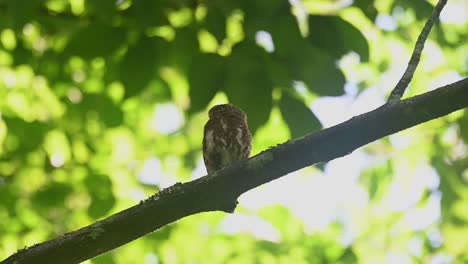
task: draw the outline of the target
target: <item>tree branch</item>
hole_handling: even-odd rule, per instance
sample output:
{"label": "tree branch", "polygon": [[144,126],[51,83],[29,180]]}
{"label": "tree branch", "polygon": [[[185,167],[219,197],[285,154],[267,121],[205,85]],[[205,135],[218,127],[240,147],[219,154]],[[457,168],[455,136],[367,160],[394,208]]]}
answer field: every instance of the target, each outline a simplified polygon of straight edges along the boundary
{"label": "tree branch", "polygon": [[391,93],[388,100],[389,104],[400,100],[412,79],[415,71],[419,63],[422,51],[424,47],[425,42],[429,34],[434,23],[438,18],[441,12],[447,1],[448,0],[439,0],[432,13],[430,17],[427,21],[417,40],[411,57],[407,67],[403,75]]}
{"label": "tree branch", "polygon": [[358,148],[383,137],[464,108],[468,107],[468,78],[418,96],[386,105],[377,109],[353,118],[336,126],[292,140],[263,152],[246,161],[240,162],[219,171],[213,175],[204,177],[187,183],[179,183],[160,192],[137,205],[90,225],[57,238],[19,251],[0,263],[2,264],[43,263],[77,263],[99,255],[122,245],[184,217],[202,212],[215,211],[232,212],[236,205],[237,198],[243,193],[260,185],[281,177],[291,172],[319,162],[326,162],[348,154]]}

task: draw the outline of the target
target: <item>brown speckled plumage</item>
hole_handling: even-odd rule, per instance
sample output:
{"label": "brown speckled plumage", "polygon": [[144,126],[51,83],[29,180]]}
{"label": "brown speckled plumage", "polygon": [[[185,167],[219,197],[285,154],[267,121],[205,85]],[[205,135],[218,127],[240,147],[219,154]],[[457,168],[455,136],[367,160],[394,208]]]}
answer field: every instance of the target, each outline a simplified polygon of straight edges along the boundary
{"label": "brown speckled plumage", "polygon": [[208,174],[212,174],[216,171],[236,161],[249,158],[251,148],[251,134],[248,128],[247,122],[247,118],[244,112],[232,104],[223,104],[212,107],[209,112],[209,119],[204,128],[203,149],[203,155]]}

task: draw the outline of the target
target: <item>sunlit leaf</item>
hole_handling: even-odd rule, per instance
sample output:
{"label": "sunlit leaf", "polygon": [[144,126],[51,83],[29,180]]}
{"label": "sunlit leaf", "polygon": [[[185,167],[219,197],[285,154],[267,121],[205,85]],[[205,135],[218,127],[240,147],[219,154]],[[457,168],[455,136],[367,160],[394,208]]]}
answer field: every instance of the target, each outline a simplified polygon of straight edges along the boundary
{"label": "sunlit leaf", "polygon": [[94,23],[86,26],[77,31],[70,39],[65,49],[65,53],[73,55],[79,56],[85,59],[91,59],[98,56],[106,57],[114,53],[123,43],[125,37],[125,33],[121,28],[117,28],[102,24]]}
{"label": "sunlit leaf", "polygon": [[116,263],[116,261],[114,255],[109,252],[108,253],[100,255],[96,257],[91,260],[91,263],[102,264],[112,264]]}
{"label": "sunlit leaf", "polygon": [[16,196],[15,193],[16,190],[9,185],[4,184],[0,184],[0,198],[2,202],[0,205],[1,210],[0,211],[6,212],[8,214],[13,215],[15,207]]}
{"label": "sunlit leaf", "polygon": [[141,95],[145,98],[156,102],[164,102],[168,101],[172,99],[172,93],[168,83],[164,80],[160,78],[154,77],[147,86],[147,91]]}
{"label": "sunlit leaf", "polygon": [[62,131],[58,130],[52,130],[47,133],[44,143],[44,149],[49,156],[50,161],[53,166],[57,167],[61,166],[69,160],[71,155],[70,144],[68,139],[66,135]]}

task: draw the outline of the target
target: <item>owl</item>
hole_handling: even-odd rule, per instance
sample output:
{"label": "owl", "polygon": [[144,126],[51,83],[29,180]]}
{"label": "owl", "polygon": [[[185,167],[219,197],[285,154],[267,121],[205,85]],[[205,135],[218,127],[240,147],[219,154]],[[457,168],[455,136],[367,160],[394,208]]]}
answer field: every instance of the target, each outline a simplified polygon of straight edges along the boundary
{"label": "owl", "polygon": [[212,107],[209,111],[209,119],[204,128],[203,147],[203,155],[206,168],[209,175],[222,168],[234,162],[248,158],[251,150],[251,134],[248,127],[246,114],[239,108],[231,104],[222,104]]}

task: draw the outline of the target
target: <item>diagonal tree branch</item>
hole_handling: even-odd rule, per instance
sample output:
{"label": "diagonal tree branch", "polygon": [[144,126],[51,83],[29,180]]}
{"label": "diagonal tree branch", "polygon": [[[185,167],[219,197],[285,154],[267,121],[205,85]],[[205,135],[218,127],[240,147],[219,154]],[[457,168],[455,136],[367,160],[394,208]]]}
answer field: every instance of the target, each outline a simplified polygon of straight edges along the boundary
{"label": "diagonal tree branch", "polygon": [[412,79],[415,71],[419,63],[422,51],[424,47],[425,42],[431,30],[433,25],[438,18],[443,8],[447,2],[447,0],[439,0],[432,13],[430,17],[426,22],[424,27],[417,39],[412,55],[405,71],[403,75],[397,84],[392,91],[388,99],[388,102],[391,103],[395,102],[401,99],[404,93]]}
{"label": "diagonal tree branch", "polygon": [[215,174],[186,183],[179,183],[160,192],[137,205],[95,223],[52,240],[21,250],[0,263],[0,264],[45,263],[77,263],[99,255],[122,245],[184,217],[202,212],[215,211],[233,212],[237,199],[242,193],[304,167],[320,162],[325,162],[348,154],[360,147],[381,138],[461,109],[468,107],[468,78],[415,97],[385,105],[375,110],[355,117],[338,125],[285,143],[265,151],[244,162],[240,162],[219,171]]}

